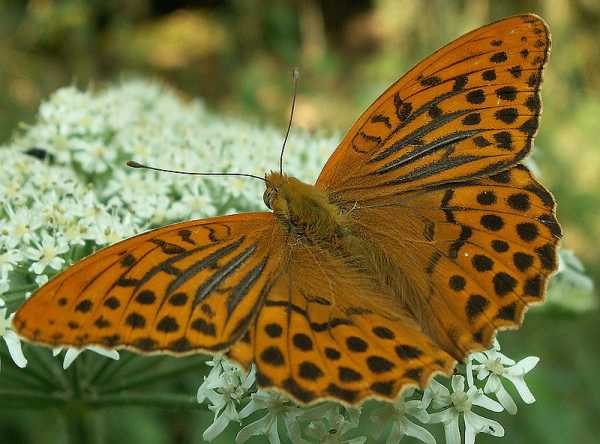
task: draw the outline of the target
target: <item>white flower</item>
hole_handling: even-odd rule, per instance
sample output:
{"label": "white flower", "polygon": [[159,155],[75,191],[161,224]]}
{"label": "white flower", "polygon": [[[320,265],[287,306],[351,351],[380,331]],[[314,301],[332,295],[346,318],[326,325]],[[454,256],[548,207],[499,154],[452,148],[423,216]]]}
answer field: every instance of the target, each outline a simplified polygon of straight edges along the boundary
{"label": "white flower", "polygon": [[173,204],[172,209],[175,215],[179,216],[196,218],[201,217],[206,217],[215,215],[215,208],[212,204],[211,199],[206,190],[202,189],[198,186],[192,186],[185,190],[180,200]]}
{"label": "white flower", "polygon": [[[67,369],[75,360],[80,354],[87,350],[92,351],[101,355],[109,358],[115,360],[119,360],[120,356],[117,350],[108,350],[100,347],[94,346],[90,346],[83,348],[67,347],[66,350],[63,363],[63,369]],[[60,354],[64,347],[57,347],[53,349],[53,356]]]}
{"label": "white flower", "polygon": [[504,436],[504,428],[496,421],[482,417],[472,411],[472,406],[479,406],[498,413],[503,410],[500,404],[484,395],[482,391],[471,385],[465,393],[465,378],[460,375],[455,375],[450,382],[454,393],[450,393],[448,389],[433,379],[422,397],[425,403],[431,402],[433,408],[448,407],[444,410],[430,414],[430,423],[440,422],[444,425],[446,444],[461,444],[459,425],[459,418],[463,415],[465,426],[465,444],[474,444],[476,434],[485,433],[499,437]]}
{"label": "white flower", "polygon": [[246,418],[256,411],[262,410],[266,410],[265,415],[242,428],[238,433],[235,440],[238,444],[246,442],[251,436],[262,435],[266,435],[270,444],[280,444],[280,440],[277,427],[278,419],[281,419],[285,425],[291,441],[295,443],[302,443],[306,441],[301,438],[297,418],[302,414],[302,410],[296,406],[287,398],[282,396],[277,393],[264,391],[259,391],[252,395],[252,399],[242,410],[239,414],[240,418]]}
{"label": "white flower", "polygon": [[22,255],[19,250],[15,249],[8,249],[3,251],[0,247],[0,279],[7,279],[8,273],[13,270],[15,265],[23,259]]}
{"label": "white flower", "polygon": [[65,253],[70,249],[63,237],[54,238],[44,232],[41,242],[34,241],[34,247],[28,247],[25,252],[25,256],[29,259],[34,261],[28,269],[36,274],[42,274],[47,267],[49,267],[57,271],[61,269],[65,261],[60,255]]}
{"label": "white flower", "polygon": [[487,378],[484,388],[484,392],[489,394],[493,393],[508,413],[513,415],[517,413],[517,406],[512,398],[502,383],[502,378],[506,379],[512,382],[524,402],[528,404],[535,402],[535,398],[524,381],[524,375],[533,369],[539,361],[539,357],[527,357],[515,364],[515,361],[509,358],[496,350],[492,349],[485,352],[472,354],[472,359],[480,363],[472,366],[473,371],[477,373],[477,378],[482,381]]}
{"label": "white flower", "polygon": [[7,316],[7,309],[3,300],[0,298],[0,336],[2,336],[8,348],[9,353],[14,362],[18,367],[23,368],[27,365],[27,361],[22,352],[20,340],[17,334],[12,330],[11,323],[13,314]]}
{"label": "white flower", "polygon": [[[374,411],[370,417],[378,424],[386,424],[391,422],[392,426],[390,433],[386,441],[387,444],[391,444],[399,442],[405,435],[410,436],[429,444],[435,444],[435,438],[424,428],[408,419],[409,415],[424,423],[429,422],[429,415],[426,410],[428,406],[420,400],[406,400],[414,394],[415,389],[409,389],[404,391],[401,397],[392,403],[387,403],[382,407]],[[379,432],[384,432],[380,427]]]}
{"label": "white flower", "polygon": [[203,438],[208,441],[211,441],[224,431],[231,421],[241,422],[241,418],[237,411],[237,406],[244,397],[255,382],[255,370],[254,366],[247,374],[237,366],[230,363],[220,356],[216,356],[212,361],[206,362],[213,367],[198,390],[197,397],[198,402],[201,403],[208,399],[209,404],[208,408],[214,412],[215,416],[212,424],[203,432]]}
{"label": "white flower", "polygon": [[47,283],[49,279],[48,275],[44,274],[40,274],[42,275],[37,275],[35,278],[35,282],[38,287],[40,287]]}
{"label": "white flower", "polygon": [[356,408],[345,409],[346,416],[340,412],[340,405],[327,402],[305,410],[304,413],[300,416],[299,420],[314,419],[304,429],[307,436],[315,442],[323,444],[362,444],[366,442],[367,438],[363,436],[352,438],[348,438],[344,437],[345,434],[357,428],[361,412],[361,410]]}
{"label": "white flower", "polygon": [[9,220],[3,220],[0,228],[2,236],[7,248],[16,248],[21,242],[26,243],[31,241],[35,236],[35,231],[41,224],[39,214],[32,212],[26,208],[22,207],[14,210],[10,204],[6,204],[4,208]]}
{"label": "white flower", "polygon": [[100,140],[85,141],[81,140],[76,144],[75,148],[77,151],[74,157],[81,165],[84,170],[89,173],[104,173],[109,167],[109,166],[116,156],[116,151],[106,145]]}

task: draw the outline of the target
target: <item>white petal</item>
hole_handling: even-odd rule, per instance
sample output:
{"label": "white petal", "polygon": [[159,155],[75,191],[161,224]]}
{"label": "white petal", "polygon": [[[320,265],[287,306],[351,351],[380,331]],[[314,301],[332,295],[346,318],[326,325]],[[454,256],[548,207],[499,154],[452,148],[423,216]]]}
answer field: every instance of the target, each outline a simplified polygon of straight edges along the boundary
{"label": "white petal", "polygon": [[436,444],[436,441],[432,434],[424,428],[406,419],[405,418],[402,422],[405,434],[428,444]]}
{"label": "white petal", "polygon": [[94,346],[90,346],[86,348],[103,356],[107,357],[114,360],[118,360],[120,358],[119,354],[117,350],[108,350],[101,347]]}
{"label": "white petal", "polygon": [[510,366],[515,364],[515,361],[507,356],[499,352],[497,352],[497,356],[500,360],[500,364],[501,363],[506,366]]}
{"label": "white petal", "polygon": [[256,368],[254,364],[252,364],[251,368],[247,375],[245,375],[243,381],[242,386],[246,391],[250,389],[255,382],[256,378]]}
{"label": "white petal", "polygon": [[[399,443],[401,439],[405,436],[405,429],[400,421],[396,421],[392,423],[391,431],[386,441],[386,444],[395,444]],[[379,438],[384,429],[383,427],[378,427],[374,432],[374,436],[377,441],[379,441]]]}
{"label": "white petal", "polygon": [[466,412],[464,416],[465,420],[465,430],[470,429],[475,434],[480,433],[484,433],[489,434],[493,436],[500,437],[504,436],[504,429],[501,424],[496,421],[483,417],[471,411],[470,412]]}
{"label": "white petal", "polygon": [[14,362],[18,367],[23,368],[27,365],[27,360],[23,354],[20,341],[18,336],[15,332],[11,330],[7,330],[4,335],[4,339],[8,348],[11,357]]}
{"label": "white petal", "polygon": [[438,412],[431,413],[429,419],[429,423],[447,423],[451,422],[455,420],[457,421],[459,416],[455,409],[449,407],[448,409]]}
{"label": "white petal", "polygon": [[437,409],[445,407],[450,404],[449,394],[450,394],[449,390],[443,385],[436,380],[432,379],[429,384],[424,393],[422,398],[423,408],[427,408],[431,405],[432,407]]}
{"label": "white petal", "polygon": [[508,392],[501,383],[495,393],[496,397],[500,403],[509,414],[514,415],[517,413],[517,406],[512,398]]}
{"label": "white petal", "polygon": [[303,444],[308,442],[302,438],[302,431],[300,427],[300,422],[298,418],[301,414],[301,409],[296,409],[287,412],[284,416],[284,422],[287,429],[288,436],[294,444]]}
{"label": "white petal", "polygon": [[541,358],[530,356],[532,357],[527,357],[523,359],[509,369],[507,369],[507,372],[515,376],[520,376],[525,374],[532,370],[539,362]]}
{"label": "white petal", "polygon": [[526,384],[523,377],[517,377],[509,375],[505,375],[506,379],[510,380],[513,384],[517,390],[521,398],[525,403],[530,404],[535,402],[535,398]]}
{"label": "white petal", "polygon": [[82,349],[78,349],[70,347],[66,351],[63,363],[63,369],[67,369],[74,361],[84,350]]}
{"label": "white petal", "polygon": [[43,274],[45,275],[39,275],[35,277],[35,281],[38,286],[39,287],[40,287],[46,283],[47,283],[49,279],[47,275]]}
{"label": "white petal", "polygon": [[484,392],[489,394],[490,393],[494,393],[497,391],[499,386],[501,386],[501,382],[498,376],[494,374],[492,374],[488,379],[484,387]]}
{"label": "white petal", "polygon": [[271,444],[280,444],[280,440],[279,435],[277,429],[277,421],[276,417],[275,417],[271,424],[270,429],[269,427],[267,438],[268,436],[269,442]]}
{"label": "white petal", "polygon": [[427,423],[429,420],[429,414],[426,410],[422,402],[418,400],[412,400],[406,402],[405,407],[406,414],[410,415],[416,418],[423,423]]}
{"label": "white petal", "polygon": [[480,366],[478,370],[478,372],[477,376],[479,380],[482,380],[486,378],[490,373],[484,366]]}
{"label": "white petal", "polygon": [[449,422],[444,425],[446,444],[461,444],[461,438],[459,428],[459,424],[458,422],[459,416],[457,415],[454,420]]}
{"label": "white petal", "polygon": [[478,352],[471,354],[471,359],[481,363],[487,361],[488,358],[487,357],[483,352]]}
{"label": "white petal", "polygon": [[454,375],[452,378],[451,383],[451,387],[452,385],[453,392],[464,392],[465,384],[465,378],[461,375]]}
{"label": "white petal", "polygon": [[222,414],[214,419],[213,423],[203,432],[203,436],[204,440],[208,441],[212,441],[214,439],[223,432],[230,422],[226,415]]}
{"label": "white petal", "polygon": [[271,422],[277,418],[270,414],[266,414],[266,415],[251,423],[247,425],[240,430],[236,436],[235,441],[237,444],[243,443],[253,436],[262,434],[266,433],[271,426]]}
{"label": "white petal", "polygon": [[233,401],[228,401],[230,402],[227,402],[225,410],[223,411],[223,415],[227,417],[230,421],[235,421],[239,422],[240,418]]}
{"label": "white petal", "polygon": [[472,402],[474,406],[475,405],[483,407],[491,411],[498,412],[504,411],[501,404],[488,397],[482,393],[480,393],[476,396],[475,396]]}
{"label": "white petal", "polygon": [[467,382],[468,386],[474,386],[474,382],[473,373],[474,371],[472,361],[472,356],[468,358],[466,366],[466,372]]}
{"label": "white petal", "polygon": [[258,410],[264,409],[265,408],[257,403],[255,399],[251,399],[249,402],[239,413],[240,418],[245,418],[249,416],[253,413]]}
{"label": "white petal", "polygon": [[476,432],[467,421],[467,415],[465,415],[465,435],[464,444],[475,444],[475,440]]}

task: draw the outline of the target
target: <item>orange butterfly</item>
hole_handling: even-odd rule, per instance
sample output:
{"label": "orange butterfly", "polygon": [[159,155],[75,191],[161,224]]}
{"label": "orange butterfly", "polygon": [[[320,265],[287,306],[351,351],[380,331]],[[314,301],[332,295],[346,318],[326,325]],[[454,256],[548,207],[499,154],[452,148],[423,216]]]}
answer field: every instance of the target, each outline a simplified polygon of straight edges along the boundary
{"label": "orange butterfly", "polygon": [[529,153],[542,110],[539,89],[550,45],[549,31],[542,19],[531,14],[504,19],[470,32],[426,58],[382,94],[356,122],[327,163],[314,186],[277,172],[267,173],[264,200],[272,212],[248,213],[180,223],[144,233],[97,252],[54,278],[24,303],[13,320],[18,333],[32,341],[52,345],[123,347],[144,353],[167,352],[178,355],[199,352],[225,352],[246,368],[255,361],[259,386],[281,389],[302,404],[329,398],[353,405],[368,397],[394,398],[408,385],[426,386],[433,374],[448,374],[468,353],[488,347],[497,329],[519,327],[528,304],[542,302],[548,278],[556,268],[556,247],[562,232],[554,214],[555,201],[520,162]]}

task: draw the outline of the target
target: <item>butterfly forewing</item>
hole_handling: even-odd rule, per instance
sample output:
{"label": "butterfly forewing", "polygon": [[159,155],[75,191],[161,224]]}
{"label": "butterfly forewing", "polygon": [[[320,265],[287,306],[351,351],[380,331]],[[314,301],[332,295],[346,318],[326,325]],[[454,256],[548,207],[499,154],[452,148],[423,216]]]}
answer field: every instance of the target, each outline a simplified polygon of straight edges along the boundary
{"label": "butterfly forewing", "polygon": [[372,196],[395,194],[424,187],[489,175],[515,164],[528,154],[538,126],[541,104],[539,92],[542,71],[551,45],[546,24],[538,16],[524,15],[501,20],[464,35],[421,62],[393,85],[363,114],[343,140],[321,173],[317,185],[337,194],[342,201],[359,201]]}
{"label": "butterfly forewing", "polygon": [[183,353],[193,350],[217,351],[227,348],[243,334],[259,308],[271,274],[279,265],[279,253],[270,248],[275,229],[272,213],[253,213],[176,224],[129,239],[107,248],[68,269],[35,293],[17,313],[14,323],[21,335],[34,341],[54,345],[84,346],[92,344],[110,347],[126,346],[143,351],[165,351]]}

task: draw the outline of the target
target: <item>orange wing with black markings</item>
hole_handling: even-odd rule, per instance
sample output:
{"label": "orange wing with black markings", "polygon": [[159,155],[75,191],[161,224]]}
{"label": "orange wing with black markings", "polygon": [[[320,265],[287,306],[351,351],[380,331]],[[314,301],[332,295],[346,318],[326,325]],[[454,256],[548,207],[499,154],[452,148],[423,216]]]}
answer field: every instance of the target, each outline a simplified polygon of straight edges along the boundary
{"label": "orange wing with black markings", "polygon": [[555,203],[549,192],[536,180],[525,166],[518,165],[510,169],[489,177],[447,184],[434,188],[416,191],[370,203],[356,211],[355,223],[369,232],[374,245],[383,246],[404,274],[411,277],[411,284],[420,297],[413,298],[411,306],[428,335],[455,358],[461,360],[469,353],[489,346],[497,329],[516,328],[521,325],[527,305],[542,302],[548,280],[557,267],[557,245],[562,233],[555,216]]}
{"label": "orange wing with black markings", "polygon": [[539,92],[543,70],[550,47],[549,31],[542,19],[533,15],[522,15],[501,20],[468,33],[442,48],[418,64],[383,93],[362,115],[347,134],[325,166],[316,185],[335,194],[343,201],[358,201],[492,174],[512,166],[528,154],[538,127],[541,104]]}
{"label": "orange wing with black markings", "polygon": [[[275,280],[247,335],[229,350],[228,355],[246,367],[255,362],[257,370],[257,380],[260,386],[282,390],[301,403],[309,403],[330,398],[350,405],[370,397],[393,400],[402,389],[408,386],[426,387],[433,375],[451,372],[456,362],[453,357],[436,345],[409,314],[381,304],[381,294],[371,281],[357,273],[353,266],[333,254],[302,245],[291,246],[287,272]],[[351,293],[360,296],[360,304]]]}
{"label": "orange wing with black markings", "polygon": [[227,349],[244,333],[262,304],[270,280],[280,265],[281,251],[271,247],[273,238],[281,230],[275,225],[272,213],[250,213],[176,224],[133,237],[106,248],[71,267],[34,293],[23,305],[15,316],[14,322],[19,334],[33,341],[52,345],[128,347],[144,352],[165,351],[178,354],[201,350],[216,351]]}

